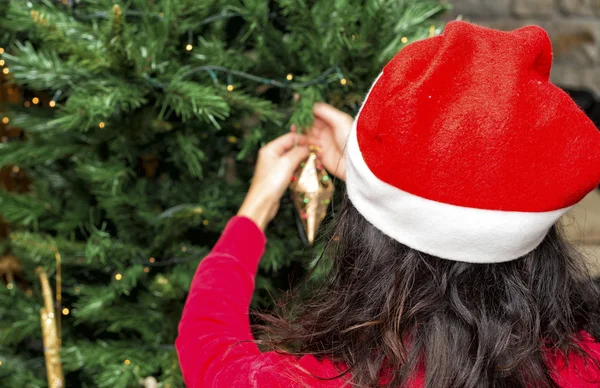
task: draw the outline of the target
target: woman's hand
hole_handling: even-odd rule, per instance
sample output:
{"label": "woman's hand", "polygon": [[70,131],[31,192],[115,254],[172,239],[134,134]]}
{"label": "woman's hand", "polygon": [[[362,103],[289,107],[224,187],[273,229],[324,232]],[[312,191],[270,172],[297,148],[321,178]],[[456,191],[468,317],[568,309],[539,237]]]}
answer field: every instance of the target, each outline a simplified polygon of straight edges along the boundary
{"label": "woman's hand", "polygon": [[298,167],[310,154],[307,137],[293,133],[289,133],[275,139],[262,147],[259,152],[254,174],[250,188],[237,215],[250,218],[263,230],[276,214],[279,207],[280,200],[288,187],[295,171]]}
{"label": "woman's hand", "polygon": [[345,149],[346,143],[353,125],[354,119],[347,114],[325,103],[316,103],[313,109],[315,117],[314,123],[309,132],[311,143],[319,147],[315,153],[329,173],[340,179],[345,181],[346,171],[346,164]]}

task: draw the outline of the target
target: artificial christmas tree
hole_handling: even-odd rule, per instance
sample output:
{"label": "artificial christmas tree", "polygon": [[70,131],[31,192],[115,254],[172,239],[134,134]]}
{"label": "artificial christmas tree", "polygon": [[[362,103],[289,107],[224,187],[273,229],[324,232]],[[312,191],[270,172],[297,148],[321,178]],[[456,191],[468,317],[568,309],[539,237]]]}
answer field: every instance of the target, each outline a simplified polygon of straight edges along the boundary
{"label": "artificial christmas tree", "polygon": [[[237,211],[247,187],[257,149],[263,143],[288,130],[290,122],[304,129],[312,120],[311,108],[314,101],[325,100],[354,113],[382,65],[408,42],[438,33],[442,27],[430,20],[446,7],[435,2],[418,0],[224,0],[36,1],[10,0],[0,4],[3,73],[23,92],[24,101],[4,107],[7,126],[24,129],[24,134],[0,144],[0,166],[14,165],[30,181],[27,193],[0,192],[0,211],[12,228],[5,250],[19,260],[23,277],[34,290],[0,286],[0,380],[3,386],[47,386],[40,317],[43,298],[35,268],[44,267],[53,285],[60,284],[57,328],[62,337],[61,358],[65,386],[131,387],[154,379],[162,387],[182,386],[173,342],[189,282],[200,259],[209,251],[228,219]],[[267,231],[269,242],[257,283],[256,304],[268,306],[271,294],[288,286],[291,267],[306,267],[322,242],[309,251],[298,237],[290,200]]]}

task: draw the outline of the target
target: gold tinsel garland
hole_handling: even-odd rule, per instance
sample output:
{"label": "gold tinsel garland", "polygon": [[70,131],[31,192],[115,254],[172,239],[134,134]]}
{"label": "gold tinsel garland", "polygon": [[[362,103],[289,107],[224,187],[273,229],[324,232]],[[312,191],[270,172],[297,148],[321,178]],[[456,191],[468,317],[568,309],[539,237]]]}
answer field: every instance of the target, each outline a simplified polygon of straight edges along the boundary
{"label": "gold tinsel garland", "polygon": [[[56,287],[55,291],[56,305],[53,299],[52,292],[45,268],[37,267],[44,303],[44,307],[40,309],[40,314],[46,369],[49,388],[61,388],[65,386],[60,353],[62,344],[61,335],[61,256],[56,247],[52,246],[56,262]],[[10,192],[23,193],[29,191],[30,182],[25,173],[16,165],[9,165],[0,169],[0,188]],[[22,268],[17,258],[11,254],[6,254],[0,258],[0,280],[5,280],[7,289],[12,289],[16,286],[15,275],[22,273]],[[22,101],[22,96],[18,89],[7,78],[8,70],[0,74],[0,103],[18,103]],[[0,142],[5,143],[10,138],[23,136],[21,130],[12,126],[9,117],[3,117],[0,121]],[[32,11],[31,16],[37,24],[48,25],[47,20],[38,11]],[[8,225],[0,218],[0,238],[8,238]],[[27,295],[32,295],[33,291],[27,282],[22,285]],[[40,101],[39,97],[33,97],[32,103],[37,105]],[[31,107],[31,102],[25,101],[25,107]],[[54,107],[56,103],[51,100],[50,107]],[[0,48],[0,53],[4,52],[4,48]],[[4,60],[0,65],[4,67]]]}
{"label": "gold tinsel garland", "polygon": [[44,352],[48,383],[48,388],[60,388],[64,386],[64,379],[60,355],[61,347],[61,342],[59,332],[59,313],[54,308],[52,292],[45,269],[39,266],[37,270],[40,280],[44,302],[44,307],[40,309],[41,323],[43,338]]}

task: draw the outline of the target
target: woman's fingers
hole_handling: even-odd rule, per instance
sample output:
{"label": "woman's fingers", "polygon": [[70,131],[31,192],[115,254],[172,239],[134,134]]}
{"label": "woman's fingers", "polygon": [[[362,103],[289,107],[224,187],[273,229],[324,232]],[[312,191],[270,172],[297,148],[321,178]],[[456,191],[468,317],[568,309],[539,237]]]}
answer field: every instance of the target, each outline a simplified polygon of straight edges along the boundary
{"label": "woman's fingers", "polygon": [[344,153],[337,150],[331,149],[323,149],[321,150],[317,150],[316,154],[323,164],[326,170],[331,174],[345,181],[345,157]]}
{"label": "woman's fingers", "polygon": [[353,121],[351,117],[345,113],[339,110],[328,104],[322,103],[316,103],[313,108],[313,112],[316,118],[320,119],[333,129],[343,128]]}
{"label": "woman's fingers", "polygon": [[308,139],[306,135],[299,135],[293,132],[291,132],[277,138],[266,144],[263,148],[275,153],[276,154],[281,156],[293,147],[296,146],[303,146],[308,144]]}
{"label": "woman's fingers", "polygon": [[[314,121],[308,133],[295,141],[294,135],[297,131],[296,126],[292,126],[290,133],[279,138],[272,142],[273,151],[287,160],[286,165],[291,167],[288,172],[293,172],[301,162],[309,156],[310,152],[305,145],[309,144],[317,146],[313,150],[321,161],[326,169],[332,174],[343,180],[345,179],[345,156],[344,151],[346,142],[354,121],[352,117],[328,104],[318,103],[313,106]],[[293,149],[294,144],[299,146]]]}
{"label": "woman's fingers", "polygon": [[332,132],[329,126],[321,119],[317,117],[314,118],[313,124],[308,134],[312,137],[318,138],[328,134]]}
{"label": "woman's fingers", "polygon": [[288,167],[289,165],[289,172],[292,173],[296,170],[301,163],[309,157],[310,153],[309,147],[305,146],[299,146],[295,147],[283,156],[287,162]]}
{"label": "woman's fingers", "polygon": [[324,129],[315,132],[320,134],[314,136],[320,139],[321,142],[335,144],[336,148],[340,151],[344,149],[352,128],[354,121],[352,117],[341,111],[327,104],[320,103],[315,105],[313,109],[315,114],[315,126],[321,128],[324,124]]}

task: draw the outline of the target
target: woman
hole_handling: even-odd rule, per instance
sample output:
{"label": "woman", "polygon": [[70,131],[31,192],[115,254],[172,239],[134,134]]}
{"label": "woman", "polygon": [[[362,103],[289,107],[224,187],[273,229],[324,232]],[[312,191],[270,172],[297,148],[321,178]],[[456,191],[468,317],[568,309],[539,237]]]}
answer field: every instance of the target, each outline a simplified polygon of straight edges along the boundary
{"label": "woman", "polygon": [[[202,261],[195,276],[180,325],[177,347],[185,381],[189,387],[587,387],[600,387],[600,345],[596,342],[599,292],[590,279],[582,260],[563,239],[554,223],[600,182],[600,133],[566,94],[548,82],[552,55],[548,35],[538,27],[529,27],[505,33],[460,22],[451,22],[442,35],[406,46],[386,67],[375,82],[356,120],[326,105],[316,104],[311,139],[290,132],[261,148],[252,185],[236,217],[231,220],[210,255]],[[267,317],[266,342],[280,351],[260,352],[251,333],[248,314],[256,270],[265,242],[263,231],[277,211],[278,203],[299,163],[309,155],[308,142],[323,149],[318,156],[329,171],[347,183],[347,193],[329,247],[334,264],[325,285],[292,317]]]}

